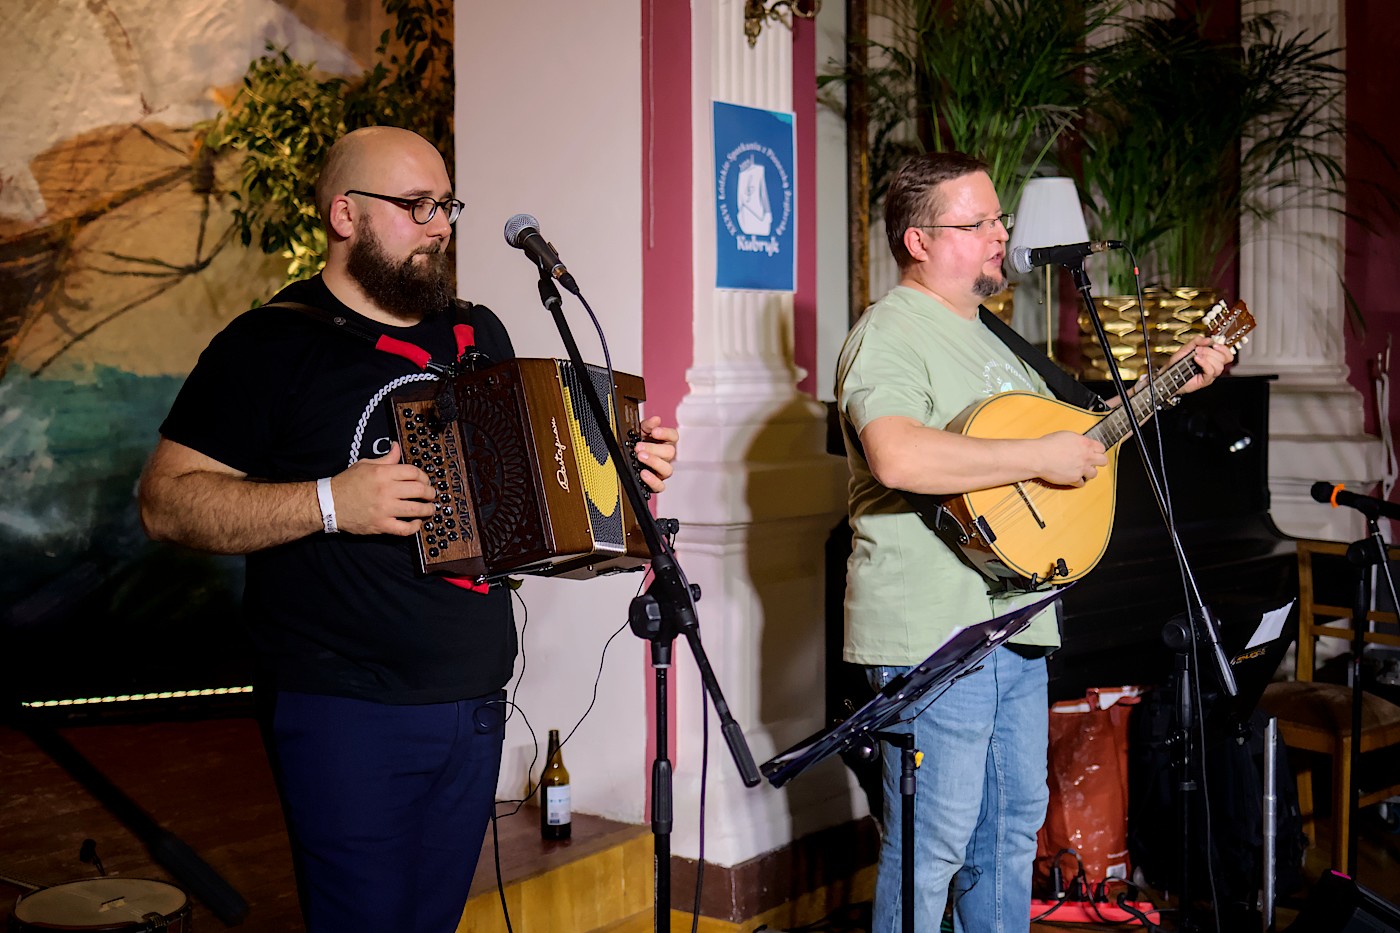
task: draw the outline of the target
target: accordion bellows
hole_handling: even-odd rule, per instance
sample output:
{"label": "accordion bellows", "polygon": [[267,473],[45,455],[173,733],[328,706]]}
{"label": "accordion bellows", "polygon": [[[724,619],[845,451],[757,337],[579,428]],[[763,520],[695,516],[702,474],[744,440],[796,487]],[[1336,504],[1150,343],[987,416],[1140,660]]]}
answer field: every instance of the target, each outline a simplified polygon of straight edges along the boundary
{"label": "accordion bellows", "polygon": [[[517,573],[583,578],[642,567],[650,555],[630,504],[624,495],[602,431],[587,405],[577,369],[566,360],[518,359],[452,377],[456,418],[439,417],[442,386],[419,386],[393,395],[395,427],[405,460],[425,470],[437,487],[436,513],[416,536],[423,571],[486,580]],[[622,450],[631,450],[639,438],[639,403],[646,398],[642,378],[615,371],[614,391],[609,391],[606,369],[589,366],[587,371],[609,411]]]}

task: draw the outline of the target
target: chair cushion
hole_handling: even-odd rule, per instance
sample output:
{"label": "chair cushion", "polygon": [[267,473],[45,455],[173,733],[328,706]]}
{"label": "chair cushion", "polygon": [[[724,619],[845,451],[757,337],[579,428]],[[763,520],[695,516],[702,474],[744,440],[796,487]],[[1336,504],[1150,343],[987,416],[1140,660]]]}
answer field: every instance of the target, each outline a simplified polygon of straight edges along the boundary
{"label": "chair cushion", "polygon": [[[1344,685],[1306,681],[1273,682],[1267,686],[1259,705],[1267,713],[1281,720],[1321,729],[1328,729],[1341,733],[1351,730],[1353,697],[1351,688]],[[1400,707],[1382,698],[1362,692],[1362,732],[1373,729],[1400,726]]]}

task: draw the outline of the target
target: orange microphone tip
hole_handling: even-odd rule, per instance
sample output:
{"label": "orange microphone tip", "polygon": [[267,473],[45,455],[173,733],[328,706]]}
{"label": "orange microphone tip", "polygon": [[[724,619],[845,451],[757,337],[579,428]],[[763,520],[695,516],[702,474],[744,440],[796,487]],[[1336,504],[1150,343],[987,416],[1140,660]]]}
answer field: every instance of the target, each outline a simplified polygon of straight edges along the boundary
{"label": "orange microphone tip", "polygon": [[1337,495],[1345,488],[1345,484],[1336,484],[1333,489],[1330,498],[1331,505],[1335,508],[1340,506],[1337,500]]}

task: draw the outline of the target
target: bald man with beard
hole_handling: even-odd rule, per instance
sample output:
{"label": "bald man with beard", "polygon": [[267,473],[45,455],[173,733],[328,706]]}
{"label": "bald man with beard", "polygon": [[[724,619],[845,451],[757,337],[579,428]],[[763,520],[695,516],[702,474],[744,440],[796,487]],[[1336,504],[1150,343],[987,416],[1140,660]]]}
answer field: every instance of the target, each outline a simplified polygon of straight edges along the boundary
{"label": "bald man with beard", "polygon": [[[494,802],[504,729],[504,693],[517,647],[509,589],[496,585],[483,592],[420,571],[413,536],[433,511],[434,488],[422,470],[402,462],[386,401],[394,388],[426,376],[418,365],[355,334],[387,335],[451,364],[463,354],[455,324],[469,324],[475,349],[496,363],[515,356],[506,329],[490,309],[453,301],[447,246],[460,210],[442,157],[426,139],[400,128],[372,127],[349,133],[331,148],[317,186],[317,205],[328,236],[328,259],[322,274],[284,288],[269,304],[241,315],[210,342],[175,400],[139,486],[142,522],[152,538],[217,553],[246,555],[244,616],[259,658],[260,718],[291,838],[302,908],[310,933],[456,930]],[[637,446],[643,481],[656,492],[670,475],[677,434],[653,417],[642,424],[647,440]]]}

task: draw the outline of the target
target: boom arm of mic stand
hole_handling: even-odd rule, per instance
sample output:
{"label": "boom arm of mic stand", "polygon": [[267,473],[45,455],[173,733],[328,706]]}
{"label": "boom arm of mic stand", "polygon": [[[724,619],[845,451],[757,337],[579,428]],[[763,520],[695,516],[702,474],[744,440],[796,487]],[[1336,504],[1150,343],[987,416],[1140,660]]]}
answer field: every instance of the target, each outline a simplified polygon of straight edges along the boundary
{"label": "boom arm of mic stand", "polygon": [[[1164,521],[1189,599],[1193,600],[1190,615],[1194,625],[1205,632],[1222,687],[1232,697],[1238,694],[1238,688],[1219,639],[1218,623],[1203,599],[1171,516],[1162,477],[1154,466],[1142,434],[1141,426],[1134,417],[1128,394],[1109,348],[1108,339],[1091,292],[1091,285],[1081,259],[1068,266],[1075,285],[1083,300],[1103,351],[1109,372],[1121,405],[1126,407],[1134,426],[1132,431],[1157,505]],[[1156,376],[1151,371],[1150,347],[1144,347],[1148,352],[1149,385]]]}
{"label": "boom arm of mic stand", "polygon": [[542,302],[553,318],[573,365],[579,373],[584,395],[602,434],[622,487],[635,514],[651,555],[652,582],[643,598],[653,599],[659,610],[664,631],[684,633],[720,723],[722,732],[745,786],[755,787],[762,779],[741,729],[727,704],[700,640],[694,594],[648,507],[637,478],[629,468],[592,379],[586,377],[587,370],[562,309],[562,301],[552,278],[541,268],[539,289]]}

